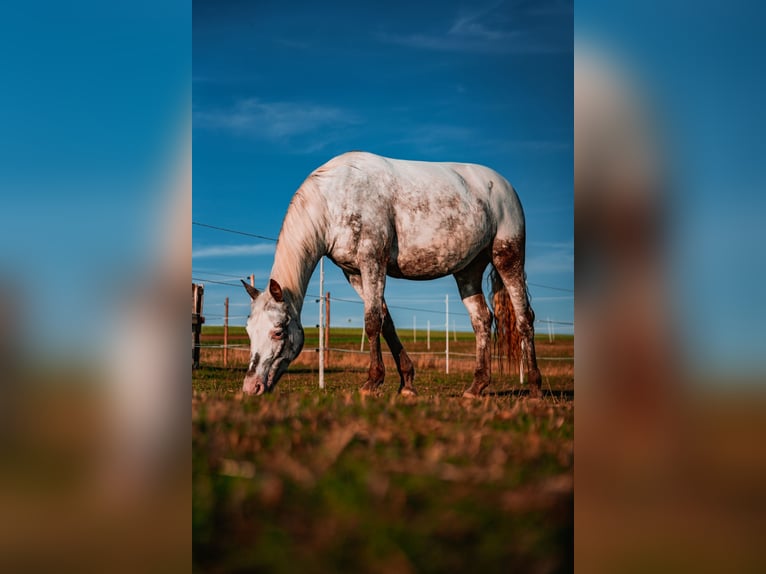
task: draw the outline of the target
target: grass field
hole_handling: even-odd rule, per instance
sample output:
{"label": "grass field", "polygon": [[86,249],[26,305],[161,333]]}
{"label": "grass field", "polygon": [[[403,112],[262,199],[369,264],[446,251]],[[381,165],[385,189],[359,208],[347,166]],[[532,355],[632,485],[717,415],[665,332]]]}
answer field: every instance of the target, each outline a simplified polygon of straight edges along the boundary
{"label": "grass field", "polygon": [[[472,381],[472,357],[450,357],[450,375],[444,373],[444,333],[431,333],[432,350],[442,355],[415,355],[417,398],[398,397],[398,378],[392,362],[387,362],[386,384],[379,396],[363,397],[356,391],[365,378],[366,355],[330,352],[325,391],[317,388],[316,330],[307,330],[306,350],[292,366],[272,395],[256,398],[243,397],[240,391],[247,353],[230,351],[229,366],[222,366],[220,348],[202,349],[202,367],[193,373],[193,561],[198,572],[550,572],[571,569],[573,526],[573,451],[574,395],[573,361],[554,358],[573,356],[573,337],[537,340],[543,378],[544,399],[528,398],[516,375],[495,375],[489,395],[477,400],[461,399],[461,393]],[[331,347],[359,351],[360,329],[333,329]],[[451,340],[451,352],[473,354],[473,334],[458,334],[458,341]],[[402,338],[409,351],[426,352],[425,331],[413,345],[411,332]],[[221,329],[206,328],[202,344],[221,344]],[[230,329],[230,344],[248,344],[243,330]]]}

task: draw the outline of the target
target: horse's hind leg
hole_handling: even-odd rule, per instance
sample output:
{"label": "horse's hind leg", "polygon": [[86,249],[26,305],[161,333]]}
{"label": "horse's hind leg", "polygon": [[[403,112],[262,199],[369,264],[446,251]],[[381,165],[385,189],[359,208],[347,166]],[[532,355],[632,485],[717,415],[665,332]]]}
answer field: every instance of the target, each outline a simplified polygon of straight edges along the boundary
{"label": "horse's hind leg", "polygon": [[536,360],[534,336],[534,313],[528,300],[524,268],[525,254],[525,241],[523,235],[508,239],[495,238],[492,252],[492,261],[503,282],[511,301],[516,321],[516,328],[523,343],[523,359],[525,363],[524,367],[529,381],[531,396],[541,396],[541,375]]}
{"label": "horse's hind leg", "polygon": [[489,258],[486,254],[482,254],[464,269],[454,275],[463,302],[470,315],[471,322],[476,338],[476,362],[473,381],[471,387],[464,392],[464,397],[477,397],[489,386],[491,377],[491,352],[490,339],[492,320],[492,316],[485,299],[481,285],[484,270],[489,262]]}
{"label": "horse's hind leg", "polygon": [[395,361],[400,378],[400,384],[399,391],[402,395],[409,396],[415,396],[417,393],[413,384],[414,378],[414,365],[405,350],[396,332],[394,324],[384,300],[383,305],[384,315],[382,331],[387,344]]}

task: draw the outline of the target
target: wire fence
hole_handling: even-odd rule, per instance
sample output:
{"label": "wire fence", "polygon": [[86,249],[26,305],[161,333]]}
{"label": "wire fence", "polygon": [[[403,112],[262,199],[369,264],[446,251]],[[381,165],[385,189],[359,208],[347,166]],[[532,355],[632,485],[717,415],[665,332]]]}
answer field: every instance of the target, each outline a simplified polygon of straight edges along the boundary
{"label": "wire fence", "polygon": [[[415,307],[392,304],[386,304],[389,309],[403,310],[438,315],[443,315],[443,310],[428,309],[421,307]],[[200,283],[210,283],[241,288],[241,284],[237,284],[205,278],[197,277],[192,277],[192,281]],[[330,302],[349,303],[359,305],[363,305],[364,301],[331,296],[329,298]],[[535,322],[549,324],[570,326],[574,326],[574,322],[563,321],[547,319],[536,319]],[[457,311],[451,311],[450,314],[454,316],[467,317],[471,317],[468,313]],[[250,315],[246,314],[233,315],[231,314],[227,317],[231,319],[246,318]],[[215,318],[225,318],[224,314],[215,314],[205,313],[206,317]],[[321,297],[316,294],[306,294],[307,299],[318,299]],[[434,303],[441,303],[441,299],[438,300],[434,299]]]}
{"label": "wire fence", "polygon": [[[449,298],[446,297],[446,311],[406,305],[386,304],[389,309],[415,312],[421,314],[446,315],[445,331],[434,331],[445,334],[445,350],[431,350],[423,351],[408,351],[408,355],[415,357],[431,357],[445,360],[445,373],[449,373],[450,358],[463,359],[476,357],[476,353],[449,351]],[[304,348],[299,355],[303,356],[316,354],[319,358],[319,387],[324,388],[324,359],[331,353],[339,353],[349,355],[369,355],[364,349],[364,331],[361,330],[361,346],[360,350],[337,347],[332,347],[320,337],[319,346]],[[244,283],[253,276],[241,277],[237,274],[208,271],[193,273],[192,280],[197,283],[208,283],[231,288],[241,288],[241,283],[223,280],[227,278],[237,279]],[[228,335],[224,335],[224,344],[201,344],[198,339],[193,343],[194,354],[204,350],[222,349],[224,365],[226,365],[229,350],[245,354],[246,361],[250,350],[249,345],[228,344]],[[196,226],[268,241],[277,242],[275,238],[195,221],[191,223]],[[544,324],[548,326],[549,337],[552,337],[553,325],[574,326],[574,322],[546,319],[535,319],[535,324]],[[232,315],[228,314],[228,296],[226,302],[226,314],[204,314],[209,318],[223,319],[228,327],[228,319],[239,319],[248,318],[247,314]],[[325,314],[322,303],[325,297],[320,294],[307,294],[305,298],[312,298],[320,304],[320,324],[326,320],[329,328],[329,316]],[[533,282],[527,282],[529,286],[561,292],[572,293],[572,297],[575,290]],[[364,305],[363,301],[331,296],[328,291],[326,295],[328,302],[345,303]],[[539,361],[574,361],[574,356],[537,356]],[[469,313],[452,311],[452,316],[470,317]],[[493,355],[492,360],[499,361],[502,366],[503,357]],[[521,382],[525,382],[521,369],[519,375]],[[416,331],[413,318],[413,343]],[[430,320],[427,337],[430,342]],[[452,331],[456,338],[454,319]],[[223,278],[214,280],[206,275]],[[224,332],[228,334],[228,328]]]}
{"label": "wire fence", "polygon": [[[201,349],[224,349],[249,352],[250,347],[245,345],[201,344],[194,347]],[[425,356],[444,357],[447,351],[407,351],[407,355],[416,356]],[[322,350],[333,352],[363,355],[369,355],[369,351],[362,351],[353,349],[329,347]],[[575,356],[537,356],[536,360],[557,361],[573,361]],[[449,351],[449,357],[464,357],[475,358],[476,353],[465,353]],[[303,349],[300,354],[309,354],[322,352],[321,348],[315,347]],[[498,355],[492,355],[492,360],[505,360],[505,357]]]}
{"label": "wire fence", "polygon": [[[192,225],[204,228],[275,242],[276,238],[192,220]],[[424,314],[443,315],[443,310],[431,309],[404,305],[386,304],[389,309],[408,311]],[[209,283],[234,288],[241,288],[241,283],[234,282],[193,275],[192,280],[198,283]],[[537,318],[535,324],[544,324],[549,326],[558,325],[570,327],[574,327],[574,322],[557,320]],[[573,294],[575,290],[533,282],[527,282],[530,286]],[[206,317],[218,319],[246,319],[250,315],[246,314],[229,315],[205,313]],[[205,271],[204,275],[213,275],[217,277],[223,277],[238,278],[242,281],[247,281],[248,277],[235,274],[209,271]],[[347,303],[357,305],[364,305],[362,300],[329,296],[329,301],[339,303]],[[469,313],[458,311],[451,311],[450,313],[453,317],[470,318]],[[323,296],[315,294],[307,294],[306,299],[312,298],[319,301]],[[434,303],[441,305],[441,300],[434,299]]]}
{"label": "wire fence", "polygon": [[[241,290],[241,282],[226,281],[225,278],[238,279],[244,283],[253,277],[241,276],[237,274],[206,270],[192,275],[192,281],[198,283],[208,283]],[[192,220],[191,225],[263,240],[277,242],[276,238]],[[358,350],[353,349],[324,346],[320,343],[320,347],[305,349],[300,353],[337,353],[367,355],[367,351],[362,350],[364,346],[364,338],[362,329],[362,349]],[[448,365],[450,357],[475,357],[475,353],[463,353],[452,351],[448,347],[443,351],[408,351],[408,354],[415,356],[445,357]],[[387,308],[394,310],[409,311],[421,314],[442,315],[446,313],[443,308],[439,310],[387,302]],[[228,351],[249,351],[249,345],[214,344],[193,345],[194,350],[211,349],[223,349],[225,357]],[[547,326],[549,338],[552,341],[554,324],[574,328],[574,322],[556,320],[548,318],[537,318],[535,324]],[[240,320],[248,318],[249,314],[228,314],[227,304],[227,314],[205,313],[205,317],[211,319],[223,319],[227,326],[230,319]],[[573,294],[575,290],[534,282],[528,282],[529,286]],[[358,299],[350,299],[343,297],[334,297],[327,293],[326,297],[329,302],[346,303],[363,306],[364,302]],[[544,361],[573,361],[574,357],[537,357]],[[452,317],[470,318],[469,314],[465,312],[448,310]],[[320,294],[306,293],[306,299],[313,299],[318,302],[324,298]],[[447,340],[449,338],[449,318],[444,325]],[[434,298],[433,303],[441,306],[443,300]],[[453,334],[456,330],[454,319],[452,325]],[[430,321],[428,321],[428,337],[430,337]],[[246,303],[234,303],[243,307]],[[413,316],[413,332],[415,332],[414,321]],[[337,325],[332,328],[344,328]]]}

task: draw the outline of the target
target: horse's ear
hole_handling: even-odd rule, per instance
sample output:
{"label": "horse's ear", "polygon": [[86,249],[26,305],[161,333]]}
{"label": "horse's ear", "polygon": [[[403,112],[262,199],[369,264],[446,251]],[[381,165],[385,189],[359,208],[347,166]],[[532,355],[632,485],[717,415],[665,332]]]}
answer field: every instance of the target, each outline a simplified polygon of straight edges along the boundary
{"label": "horse's ear", "polygon": [[281,287],[278,282],[273,279],[270,279],[269,286],[269,291],[271,295],[275,301],[280,303],[284,301],[283,291]]}
{"label": "horse's ear", "polygon": [[250,296],[253,301],[260,295],[260,292],[254,287],[248,283],[247,284],[244,280],[240,280]]}

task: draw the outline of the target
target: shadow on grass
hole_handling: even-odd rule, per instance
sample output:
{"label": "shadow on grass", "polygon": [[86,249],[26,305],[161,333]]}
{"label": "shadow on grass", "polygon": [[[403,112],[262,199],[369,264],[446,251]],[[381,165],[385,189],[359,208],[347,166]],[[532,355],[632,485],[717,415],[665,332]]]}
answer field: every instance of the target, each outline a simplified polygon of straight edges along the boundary
{"label": "shadow on grass", "polygon": [[[245,374],[247,370],[247,365],[229,366],[225,366],[205,363],[201,365],[199,369],[194,369],[193,372],[213,371],[215,372]],[[368,369],[361,367],[329,367],[324,369],[325,374],[342,374],[350,372],[357,373],[365,373]],[[289,374],[316,374],[318,369],[314,366],[309,366],[291,365],[289,369]]]}
{"label": "shadow on grass", "polygon": [[[485,392],[481,397],[527,397],[531,394],[530,389],[526,388],[522,389],[513,389],[498,391]],[[574,390],[542,390],[542,398],[553,398],[561,400],[574,400]],[[462,392],[450,393],[445,396],[455,398],[462,397]]]}

